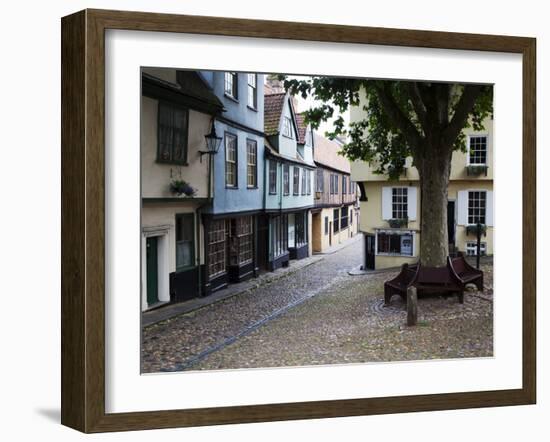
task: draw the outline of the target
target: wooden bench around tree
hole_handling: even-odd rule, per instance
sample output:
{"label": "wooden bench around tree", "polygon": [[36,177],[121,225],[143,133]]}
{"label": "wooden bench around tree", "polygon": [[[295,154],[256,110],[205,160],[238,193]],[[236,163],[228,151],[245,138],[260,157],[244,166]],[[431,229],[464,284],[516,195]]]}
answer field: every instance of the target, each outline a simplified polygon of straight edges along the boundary
{"label": "wooden bench around tree", "polygon": [[483,273],[482,271],[471,266],[466,260],[463,254],[459,252],[458,256],[454,258],[448,257],[448,265],[452,270],[456,276],[460,279],[464,286],[469,283],[474,284],[479,291],[483,291]]}
{"label": "wooden bench around tree", "polygon": [[456,258],[448,258],[446,267],[428,267],[417,264],[413,265],[403,264],[400,273],[394,278],[384,283],[384,299],[385,305],[389,305],[392,296],[398,294],[406,303],[407,291],[408,287],[415,287],[419,297],[423,295],[436,293],[453,294],[457,295],[460,303],[464,303],[464,291],[466,284],[473,283],[481,292],[483,289],[483,272],[474,268],[467,263],[463,255]]}

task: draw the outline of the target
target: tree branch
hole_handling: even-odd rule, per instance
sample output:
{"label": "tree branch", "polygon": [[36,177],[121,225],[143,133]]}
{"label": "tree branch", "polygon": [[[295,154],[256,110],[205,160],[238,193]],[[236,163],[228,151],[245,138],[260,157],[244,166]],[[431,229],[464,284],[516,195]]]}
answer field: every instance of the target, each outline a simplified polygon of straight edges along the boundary
{"label": "tree branch", "polygon": [[450,122],[442,134],[444,143],[449,144],[453,144],[460,132],[464,127],[477,99],[482,91],[482,85],[466,85],[458,102],[453,116]]}
{"label": "tree branch", "polygon": [[427,133],[426,107],[421,95],[417,82],[408,82],[407,86],[410,98],[414,109],[418,117],[419,121],[424,133]]}
{"label": "tree branch", "polygon": [[388,89],[388,83],[383,81],[382,85],[374,83],[374,88],[377,93],[380,103],[387,115],[395,126],[400,129],[410,145],[416,151],[421,144],[422,138],[416,128],[403,112],[395,101],[391,93]]}

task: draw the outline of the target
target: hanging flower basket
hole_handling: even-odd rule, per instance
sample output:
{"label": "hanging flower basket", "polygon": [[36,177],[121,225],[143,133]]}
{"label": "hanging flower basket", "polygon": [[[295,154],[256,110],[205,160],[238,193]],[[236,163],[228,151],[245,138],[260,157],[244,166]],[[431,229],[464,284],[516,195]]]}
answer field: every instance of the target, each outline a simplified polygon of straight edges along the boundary
{"label": "hanging flower basket", "polygon": [[198,191],[193,188],[190,184],[183,180],[173,180],[170,184],[170,191],[174,194],[181,196],[183,195],[188,196],[193,196]]}

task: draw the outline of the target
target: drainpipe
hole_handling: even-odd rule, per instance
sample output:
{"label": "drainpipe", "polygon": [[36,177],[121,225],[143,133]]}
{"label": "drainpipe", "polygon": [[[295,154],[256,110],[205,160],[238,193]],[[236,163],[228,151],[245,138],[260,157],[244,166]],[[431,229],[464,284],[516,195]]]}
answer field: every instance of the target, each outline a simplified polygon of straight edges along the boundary
{"label": "drainpipe", "polygon": [[[196,211],[197,215],[198,235],[198,245],[197,249],[198,267],[198,287],[199,297],[202,297],[203,293],[202,280],[201,253],[200,241],[201,237],[201,232],[202,218],[201,216],[203,208],[211,204],[213,200],[212,191],[212,183],[213,161],[212,155],[208,155],[208,168],[207,173],[208,177],[207,192],[207,201],[199,206]],[[206,248],[206,232],[203,232],[204,244]],[[215,120],[213,120],[212,124],[215,124]]]}

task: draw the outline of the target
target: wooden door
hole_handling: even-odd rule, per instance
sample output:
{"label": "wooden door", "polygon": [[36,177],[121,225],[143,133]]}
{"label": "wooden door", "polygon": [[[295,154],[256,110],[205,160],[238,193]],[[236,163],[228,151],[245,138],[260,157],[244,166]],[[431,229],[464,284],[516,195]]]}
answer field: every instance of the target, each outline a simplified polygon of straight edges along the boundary
{"label": "wooden door", "polygon": [[158,237],[148,237],[146,240],[146,272],[147,284],[146,282],[147,290],[147,302],[149,306],[159,302],[158,293]]}

